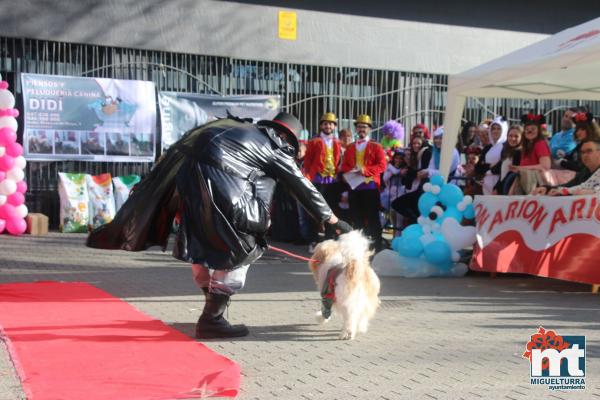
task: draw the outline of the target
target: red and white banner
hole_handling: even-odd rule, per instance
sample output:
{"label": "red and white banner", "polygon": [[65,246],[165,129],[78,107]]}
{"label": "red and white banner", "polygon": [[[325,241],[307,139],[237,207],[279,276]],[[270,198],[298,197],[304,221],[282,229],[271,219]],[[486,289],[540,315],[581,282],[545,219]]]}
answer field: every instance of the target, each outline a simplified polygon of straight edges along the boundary
{"label": "red and white banner", "polygon": [[517,272],[588,283],[600,283],[600,269],[596,267],[600,258],[600,198],[596,195],[588,196],[550,197],[540,196],[476,196],[474,203],[476,212],[477,240],[470,269],[494,272]]}

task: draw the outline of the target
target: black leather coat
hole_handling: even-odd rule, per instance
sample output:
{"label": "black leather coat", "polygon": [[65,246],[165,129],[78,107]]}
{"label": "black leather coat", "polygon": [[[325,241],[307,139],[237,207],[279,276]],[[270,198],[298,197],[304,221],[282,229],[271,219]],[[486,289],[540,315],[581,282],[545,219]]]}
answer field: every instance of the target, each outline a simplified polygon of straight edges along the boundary
{"label": "black leather coat", "polygon": [[281,182],[301,203],[313,217],[322,222],[333,214],[322,196],[302,174],[294,161],[293,149],[278,137],[271,128],[241,122],[231,119],[223,119],[192,130],[169,149],[165,157],[133,191],[112,222],[99,228],[90,234],[87,243],[90,247],[139,251],[155,245],[166,247],[172,222],[177,210],[181,210],[181,221],[173,253],[174,257],[189,262],[202,264],[213,269],[232,269],[251,263],[260,257],[266,248],[265,236],[270,224],[270,208],[276,182]]}

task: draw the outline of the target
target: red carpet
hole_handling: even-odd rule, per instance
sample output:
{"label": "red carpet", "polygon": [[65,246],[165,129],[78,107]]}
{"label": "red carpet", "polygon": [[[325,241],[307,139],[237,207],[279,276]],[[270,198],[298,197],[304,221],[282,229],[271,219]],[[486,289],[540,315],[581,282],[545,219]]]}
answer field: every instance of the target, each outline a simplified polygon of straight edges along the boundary
{"label": "red carpet", "polygon": [[141,313],[125,302],[97,288],[85,283],[36,282],[38,283],[0,284],[0,332],[5,339],[29,400],[57,399],[66,400],[101,400],[171,399],[216,396],[235,397],[239,392],[240,370],[237,364],[168,326]]}

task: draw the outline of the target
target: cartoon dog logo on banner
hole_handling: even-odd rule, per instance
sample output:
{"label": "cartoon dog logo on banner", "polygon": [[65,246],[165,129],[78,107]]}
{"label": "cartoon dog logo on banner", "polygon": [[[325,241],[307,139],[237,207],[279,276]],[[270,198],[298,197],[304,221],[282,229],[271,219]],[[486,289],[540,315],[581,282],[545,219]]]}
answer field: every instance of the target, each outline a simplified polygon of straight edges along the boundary
{"label": "cartoon dog logo on banner", "polygon": [[[467,270],[466,265],[459,263],[460,257],[460,250],[474,243],[476,231],[474,226],[461,226],[462,219],[473,219],[475,215],[471,196],[464,196],[460,188],[453,184],[445,183],[441,176],[434,176],[429,183],[424,184],[424,192],[419,199],[418,206],[421,215],[418,219],[418,223],[409,226],[404,229],[401,236],[396,238],[392,241],[393,255],[391,251],[379,253],[373,261],[373,265],[377,272],[383,275],[396,275],[408,277],[445,276],[463,276]],[[390,269],[391,263],[396,267]]]}

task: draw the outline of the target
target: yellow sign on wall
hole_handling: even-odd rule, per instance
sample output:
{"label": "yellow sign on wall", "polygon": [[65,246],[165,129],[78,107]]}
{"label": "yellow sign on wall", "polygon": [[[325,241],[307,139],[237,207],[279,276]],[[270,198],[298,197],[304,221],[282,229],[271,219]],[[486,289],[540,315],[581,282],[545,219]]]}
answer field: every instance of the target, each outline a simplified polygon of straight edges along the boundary
{"label": "yellow sign on wall", "polygon": [[296,40],[297,36],[297,23],[296,12],[286,11],[279,11],[278,26],[278,35],[280,39],[289,40]]}

